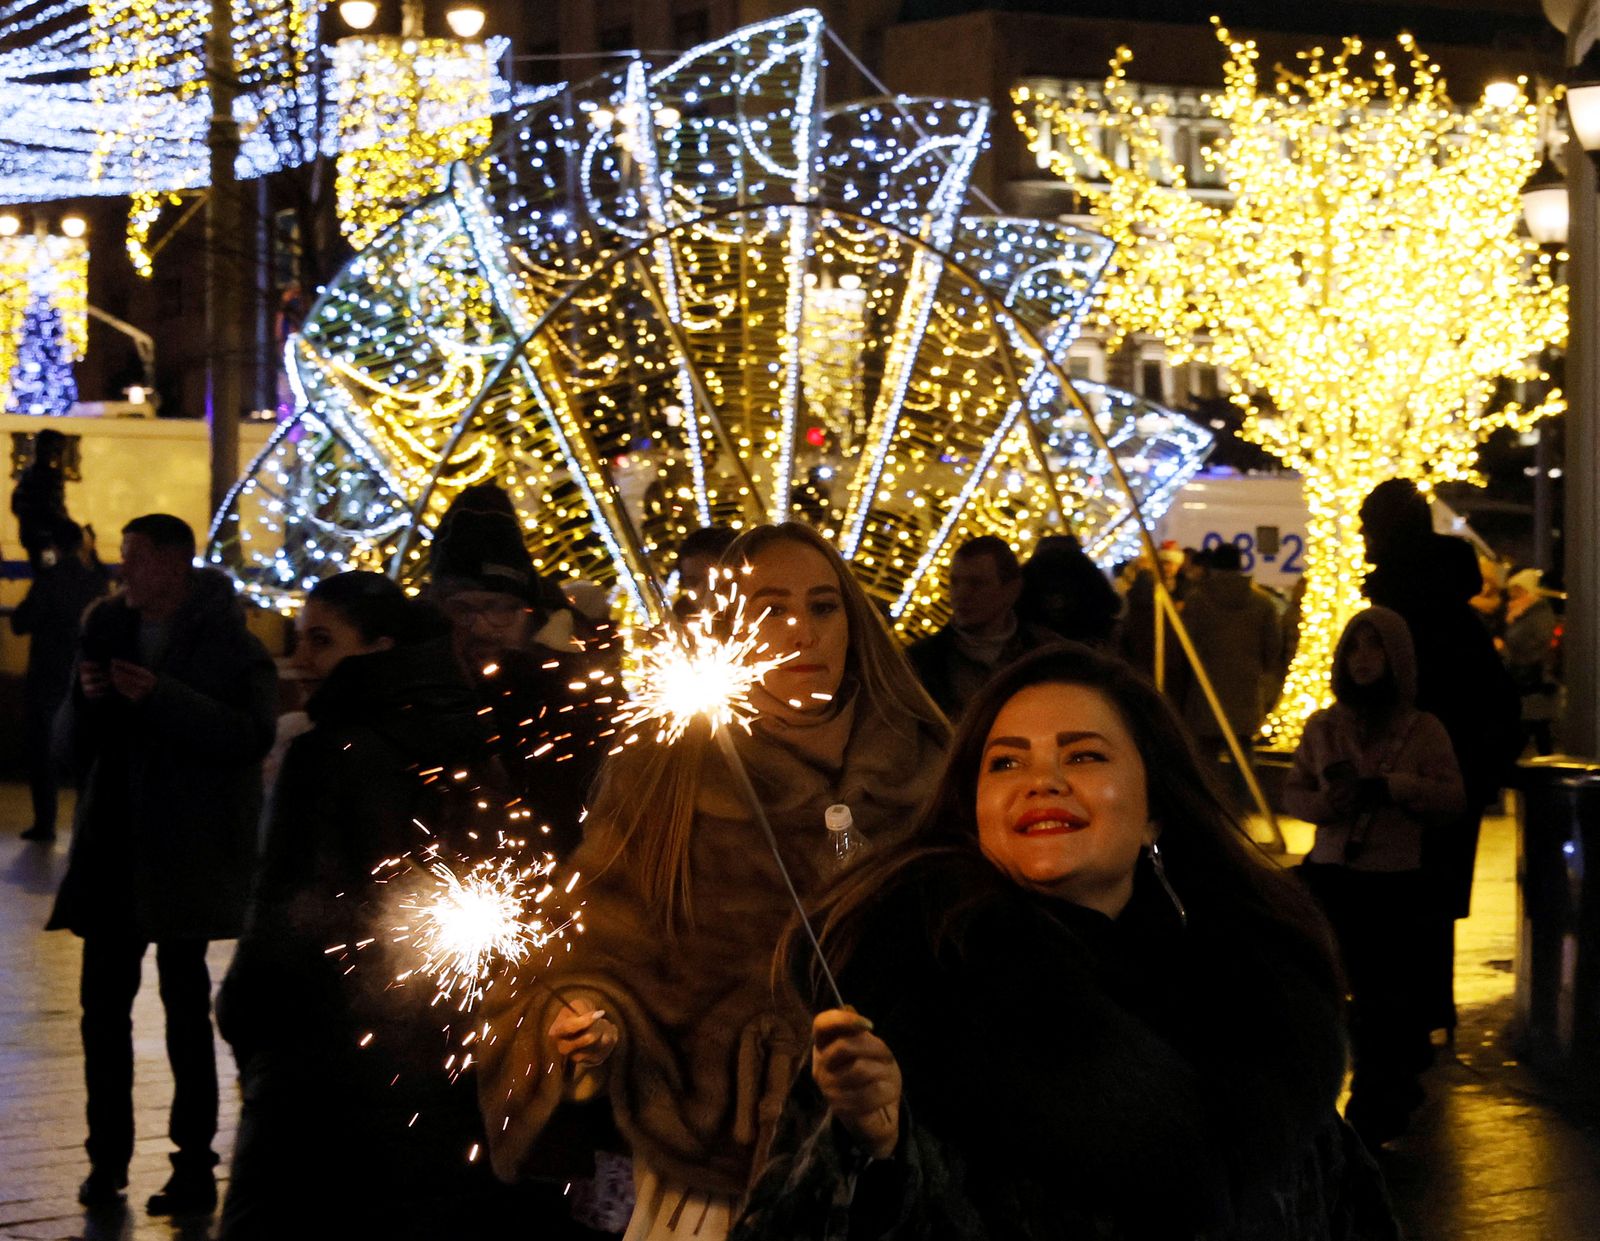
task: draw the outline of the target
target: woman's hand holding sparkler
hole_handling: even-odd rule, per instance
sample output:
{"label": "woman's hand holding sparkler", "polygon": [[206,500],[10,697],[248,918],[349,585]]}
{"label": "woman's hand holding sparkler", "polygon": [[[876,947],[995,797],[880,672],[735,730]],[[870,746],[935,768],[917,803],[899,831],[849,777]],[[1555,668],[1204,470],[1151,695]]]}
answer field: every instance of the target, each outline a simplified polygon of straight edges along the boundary
{"label": "woman's hand holding sparkler", "polygon": [[850,1009],[837,1007],[818,1014],[813,1021],[812,1075],[836,1119],[874,1159],[888,1159],[898,1147],[902,1076],[891,1049],[873,1033],[871,1021]]}
{"label": "woman's hand holding sparkler", "polygon": [[580,1072],[597,1068],[604,1064],[614,1050],[619,1040],[619,1029],[592,1002],[580,996],[566,1001],[549,1027],[548,1034],[557,1051],[574,1070]]}

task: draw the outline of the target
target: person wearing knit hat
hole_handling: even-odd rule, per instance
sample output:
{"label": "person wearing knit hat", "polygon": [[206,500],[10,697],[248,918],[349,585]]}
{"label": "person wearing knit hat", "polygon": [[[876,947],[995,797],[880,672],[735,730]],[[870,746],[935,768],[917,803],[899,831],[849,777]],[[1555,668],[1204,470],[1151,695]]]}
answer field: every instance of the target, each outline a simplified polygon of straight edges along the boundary
{"label": "person wearing knit hat", "polygon": [[442,518],[434,538],[431,560],[433,597],[450,620],[457,654],[493,718],[496,750],[513,787],[514,804],[533,810],[542,845],[562,857],[579,843],[584,799],[600,757],[596,735],[607,726],[605,707],[591,700],[609,695],[608,687],[588,684],[589,673],[602,666],[602,660],[575,640],[570,603],[557,587],[539,574],[525,543],[521,522],[510,496],[492,483],[465,489]]}

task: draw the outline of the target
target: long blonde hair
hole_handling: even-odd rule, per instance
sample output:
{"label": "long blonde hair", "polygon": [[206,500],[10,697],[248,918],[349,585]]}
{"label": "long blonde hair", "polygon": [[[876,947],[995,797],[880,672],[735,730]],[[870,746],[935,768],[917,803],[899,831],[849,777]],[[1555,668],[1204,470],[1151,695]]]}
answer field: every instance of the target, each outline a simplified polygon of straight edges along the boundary
{"label": "long blonde hair", "polygon": [[[599,775],[589,820],[610,844],[601,861],[602,868],[619,867],[670,935],[681,919],[693,920],[693,887],[689,863],[689,844],[700,785],[713,739],[709,727],[699,721],[672,746],[644,738],[607,759]],[[827,560],[837,577],[849,631],[845,676],[855,678],[861,694],[892,727],[909,732],[925,728],[942,743],[949,736],[949,725],[921,685],[876,608],[835,548],[812,528],[796,521],[754,527],[741,534],[721,557],[721,568],[737,570],[777,542],[792,542],[814,549]]]}

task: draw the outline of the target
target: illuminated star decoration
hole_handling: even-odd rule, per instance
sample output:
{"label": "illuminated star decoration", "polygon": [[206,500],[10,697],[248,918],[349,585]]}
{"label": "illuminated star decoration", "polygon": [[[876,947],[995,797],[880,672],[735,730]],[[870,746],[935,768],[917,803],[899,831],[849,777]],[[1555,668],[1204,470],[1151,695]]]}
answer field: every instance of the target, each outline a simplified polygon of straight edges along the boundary
{"label": "illuminated star decoration", "polygon": [[[532,864],[521,864],[511,858],[485,859],[471,865],[460,875],[445,862],[434,860],[426,866],[434,882],[430,888],[405,898],[400,905],[410,920],[392,928],[392,942],[407,945],[420,963],[396,976],[402,984],[418,972],[432,979],[437,989],[434,1003],[448,1002],[465,1013],[478,1003],[500,969],[514,969],[569,930],[582,931],[581,916],[552,913],[545,905],[558,890],[552,878],[556,861],[548,854]],[[564,882],[561,892],[570,894],[580,878],[575,871]]]}
{"label": "illuminated star decoration", "polygon": [[1194,198],[1164,142],[1162,111],[1126,79],[1130,52],[1119,51],[1102,92],[1046,97],[1024,88],[1016,91],[1017,119],[1036,154],[1086,198],[1118,248],[1101,313],[1112,335],[1141,332],[1161,338],[1175,361],[1216,365],[1245,417],[1240,433],[1301,474],[1309,516],[1299,643],[1280,701],[1262,730],[1273,745],[1292,747],[1308,714],[1329,701],[1333,646],[1360,603],[1365,552],[1357,510],[1374,485],[1392,477],[1414,478],[1424,490],[1444,481],[1474,481],[1477,444],[1497,426],[1521,430],[1565,406],[1559,390],[1543,390],[1531,408],[1506,398],[1507,380],[1545,386],[1538,355],[1566,337],[1566,289],[1554,280],[1551,257],[1519,232],[1520,190],[1538,164],[1542,108],[1520,88],[1462,109],[1451,103],[1437,69],[1407,35],[1399,38],[1404,65],[1375,50],[1372,79],[1357,73],[1360,42],[1302,54],[1300,70],[1281,69],[1275,90],[1258,89],[1256,47],[1219,27],[1227,51],[1226,88],[1208,101],[1224,133],[1203,152],[1207,165],[1223,174],[1233,202],[1223,207]]}
{"label": "illuminated star decoration", "polygon": [[[1128,555],[1137,535],[1133,501],[1152,519],[1207,452],[1212,436],[1175,413],[1126,394],[1076,401],[1060,371],[1111,251],[1105,238],[1058,223],[974,214],[968,185],[991,119],[985,103],[918,97],[829,105],[820,97],[826,32],[819,14],[805,10],[747,27],[661,65],[641,59],[509,114],[486,154],[453,165],[444,192],[409,209],[332,280],[285,351],[296,417],[261,453],[214,519],[207,554],[258,604],[292,613],[315,580],[346,567],[374,567],[420,589],[436,522],[463,488],[492,477],[511,494],[538,570],[613,587],[618,607],[636,624],[661,624],[660,602],[646,588],[652,568],[693,527],[803,519],[832,541],[905,638],[932,631],[948,618],[942,582],[952,549],[973,536],[995,533],[1026,553],[1041,530],[1071,528],[1103,565]],[[1132,494],[1113,481],[1107,451],[1122,464]]]}
{"label": "illuminated star decoration", "polygon": [[715,592],[711,604],[686,619],[680,632],[667,631],[655,641],[633,651],[637,664],[628,679],[629,702],[614,718],[620,729],[634,729],[651,724],[656,725],[655,740],[670,746],[698,720],[704,720],[713,732],[734,724],[747,730],[758,713],[750,694],[775,669],[798,655],[797,651],[771,657],[758,629],[761,616],[753,622],[746,617],[745,599],[730,575],[726,592]]}

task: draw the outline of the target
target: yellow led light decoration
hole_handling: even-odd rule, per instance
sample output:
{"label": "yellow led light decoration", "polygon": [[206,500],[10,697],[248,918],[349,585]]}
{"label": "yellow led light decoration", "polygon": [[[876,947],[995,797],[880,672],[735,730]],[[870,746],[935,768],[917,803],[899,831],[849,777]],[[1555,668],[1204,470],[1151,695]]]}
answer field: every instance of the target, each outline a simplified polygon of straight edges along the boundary
{"label": "yellow led light decoration", "polygon": [[87,283],[89,250],[85,240],[54,236],[28,236],[0,237],[0,411],[9,407],[11,400],[10,376],[16,364],[20,333],[28,305],[37,297],[46,297],[61,315],[72,360],[81,361],[87,347]]}
{"label": "yellow led light decoration", "polygon": [[1520,189],[1538,165],[1541,100],[1530,100],[1524,87],[1465,109],[1452,104],[1437,67],[1404,35],[1400,62],[1375,50],[1369,78],[1356,70],[1363,47],[1353,38],[1332,55],[1312,49],[1268,91],[1259,88],[1255,43],[1234,38],[1217,24],[1227,54],[1225,90],[1207,100],[1224,133],[1205,153],[1207,166],[1223,172],[1231,206],[1199,201],[1162,140],[1162,108],[1142,101],[1126,76],[1131,53],[1119,50],[1102,92],[1048,98],[1024,88],[1013,93],[1017,120],[1034,152],[1083,197],[1118,248],[1099,311],[1112,338],[1140,332],[1162,339],[1176,363],[1199,361],[1218,367],[1245,416],[1241,434],[1301,474],[1309,516],[1300,642],[1281,699],[1262,730],[1269,744],[1292,747],[1308,714],[1328,701],[1333,645],[1358,607],[1365,560],[1357,510],[1374,485],[1391,477],[1413,478],[1426,490],[1445,481],[1480,481],[1474,468],[1480,440],[1499,426],[1522,428],[1565,407],[1560,391],[1549,391],[1532,409],[1499,398],[1502,381],[1541,381],[1538,354],[1567,335],[1567,294],[1553,277],[1552,259],[1518,231]]}
{"label": "yellow led light decoration", "polygon": [[496,77],[487,45],[450,40],[383,36],[342,39],[332,51],[339,122],[336,204],[342,227],[356,249],[364,247],[414,205],[443,188],[450,163],[480,154],[491,136],[491,95]]}

